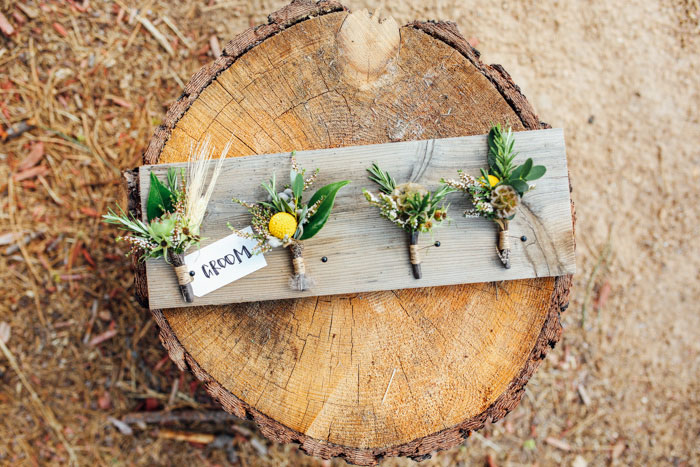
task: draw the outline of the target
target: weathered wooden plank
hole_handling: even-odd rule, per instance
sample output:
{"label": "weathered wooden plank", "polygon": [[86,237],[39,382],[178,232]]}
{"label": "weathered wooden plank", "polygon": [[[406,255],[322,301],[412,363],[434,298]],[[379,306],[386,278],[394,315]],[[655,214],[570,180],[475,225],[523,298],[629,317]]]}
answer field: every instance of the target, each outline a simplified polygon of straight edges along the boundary
{"label": "weathered wooden plank", "polygon": [[[308,169],[321,168],[317,186],[343,179],[353,180],[351,184],[340,191],[330,221],[317,236],[305,242],[305,255],[308,273],[317,280],[317,285],[312,291],[300,292],[290,290],[286,281],[292,272],[290,254],[286,249],[276,249],[266,255],[268,267],[195,300],[195,305],[219,304],[433,286],[520,279],[571,274],[575,272],[574,244],[564,137],[562,129],[516,132],[517,161],[522,162],[528,157],[547,167],[547,174],[537,182],[537,188],[526,195],[510,228],[512,239],[512,268],[505,271],[496,254],[497,229],[493,222],[480,218],[464,218],[461,213],[470,206],[465,196],[458,193],[449,196],[452,222],[439,229],[433,236],[422,234],[423,256],[423,279],[413,279],[408,258],[406,234],[379,216],[376,209],[368,205],[362,194],[363,187],[375,191],[377,187],[367,179],[366,168],[374,161],[390,172],[398,182],[411,181],[423,184],[430,189],[437,189],[440,177],[455,178],[460,168],[474,175],[486,165],[487,145],[485,135],[306,151],[296,153],[300,166]],[[289,153],[233,158],[226,162],[210,203],[203,225],[204,246],[231,233],[226,223],[242,228],[250,224],[250,217],[244,208],[231,202],[232,196],[255,202],[266,197],[259,183],[265,181],[276,171],[279,180],[285,180],[289,169]],[[161,259],[146,262],[150,307],[157,309],[183,306],[172,270]],[[141,167],[140,186],[142,203],[145,207],[150,171],[163,178],[168,167],[184,164],[164,164]],[[431,246],[438,239],[441,247]],[[325,255],[328,262],[320,262]]]}

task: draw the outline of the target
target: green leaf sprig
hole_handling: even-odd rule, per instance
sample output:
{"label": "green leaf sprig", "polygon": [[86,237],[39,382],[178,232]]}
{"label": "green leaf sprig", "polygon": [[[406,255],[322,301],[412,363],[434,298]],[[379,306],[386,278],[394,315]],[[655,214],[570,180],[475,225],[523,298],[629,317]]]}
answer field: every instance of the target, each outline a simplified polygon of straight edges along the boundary
{"label": "green leaf sprig", "polygon": [[[329,219],[337,193],[341,188],[350,183],[348,180],[332,183],[319,188],[308,201],[304,201],[305,193],[313,184],[319,172],[319,168],[315,170],[311,176],[305,178],[306,170],[299,168],[295,156],[295,152],[292,152],[290,176],[290,183],[280,190],[274,172],[269,182],[261,184],[269,196],[267,200],[254,203],[249,203],[234,197],[233,201],[248,208],[253,217],[252,226],[255,233],[248,235],[229,226],[233,230],[244,236],[250,236],[258,241],[258,250],[264,252],[272,248],[282,246],[286,247],[296,242],[310,239],[320,232]],[[274,217],[281,212],[291,217],[282,216]]]}
{"label": "green leaf sprig", "polygon": [[514,149],[514,137],[511,127],[504,127],[497,123],[490,130],[487,138],[488,144],[488,169],[480,169],[481,176],[478,180],[474,177],[462,171],[458,171],[459,179],[440,180],[445,186],[466,193],[471,199],[474,208],[465,212],[465,216],[481,216],[494,221],[499,227],[499,256],[506,268],[510,268],[510,249],[508,239],[509,222],[514,218],[523,195],[536,187],[531,182],[545,176],[546,168],[541,165],[534,165],[532,158],[528,158],[522,165],[516,165],[514,161],[518,154]]}
{"label": "green leaf sprig", "polygon": [[523,164],[517,165],[514,161],[518,153],[514,149],[514,136],[511,127],[504,128],[499,124],[492,127],[488,135],[488,169],[480,169],[481,177],[477,179],[459,170],[459,180],[445,179],[440,180],[444,185],[468,194],[471,198],[474,208],[464,213],[468,216],[482,216],[495,221],[507,229],[507,221],[512,220],[523,195],[536,187],[531,182],[540,178],[546,173],[546,168],[541,165],[534,165],[532,158],[528,158]]}
{"label": "green leaf sprig", "polygon": [[409,234],[409,252],[414,278],[418,279],[422,277],[420,256],[418,242],[420,233],[430,233],[443,222],[448,219],[447,214],[448,207],[444,205],[445,197],[455,189],[447,186],[443,186],[433,193],[421,185],[414,183],[405,183],[397,185],[395,179],[387,172],[382,170],[377,163],[373,163],[367,170],[369,174],[368,178],[379,186],[379,194],[374,194],[365,189],[363,192],[369,204],[379,209],[380,215],[405,231]]}
{"label": "green leaf sprig", "polygon": [[542,177],[546,172],[546,168],[541,165],[533,166],[533,161],[530,157],[521,165],[515,165],[513,162],[518,153],[514,151],[514,136],[511,127],[504,128],[499,123],[490,129],[488,136],[488,146],[489,150],[488,157],[489,171],[487,173],[481,168],[482,177],[487,180],[489,174],[498,178],[499,182],[492,187],[499,185],[511,185],[522,197],[530,188],[529,181],[533,181]]}
{"label": "green leaf sprig", "polygon": [[290,247],[294,272],[289,281],[290,288],[302,292],[313,287],[315,281],[306,275],[306,268],[303,257],[303,242],[317,235],[328,221],[338,191],[351,182],[347,180],[332,183],[319,188],[308,201],[304,200],[305,191],[311,187],[319,173],[319,169],[315,170],[311,176],[305,178],[306,171],[298,166],[294,151],[291,155],[290,183],[282,191],[278,191],[277,181],[274,173],[268,183],[261,183],[268,195],[268,200],[250,204],[234,197],[233,201],[246,207],[252,216],[252,225],[253,233],[247,233],[236,229],[229,224],[229,228],[242,237],[256,240],[256,252],[263,253],[275,247]]}

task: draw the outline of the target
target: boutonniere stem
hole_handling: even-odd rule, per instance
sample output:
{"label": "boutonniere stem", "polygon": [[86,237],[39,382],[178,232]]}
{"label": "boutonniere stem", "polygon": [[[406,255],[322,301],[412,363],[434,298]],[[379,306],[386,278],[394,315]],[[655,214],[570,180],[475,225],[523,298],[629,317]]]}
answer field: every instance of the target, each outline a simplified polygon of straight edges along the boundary
{"label": "boutonniere stem", "polygon": [[151,258],[162,258],[172,266],[184,301],[190,303],[194,300],[191,283],[194,279],[184,262],[185,251],[194,246],[199,246],[201,240],[200,231],[208,203],[230,147],[230,143],[226,145],[214,167],[211,176],[207,177],[209,166],[213,156],[213,149],[208,137],[189,153],[187,169],[178,170],[169,167],[165,184],[151,171],[149,194],[147,199],[146,212],[147,222],[143,221],[126,212],[118,206],[118,213],[110,209],[103,217],[106,223],[116,225],[128,234],[118,237],[116,241],[125,241],[131,247],[127,255],[136,254],[141,261]]}
{"label": "boutonniere stem", "polygon": [[377,195],[366,190],[362,191],[370,204],[380,209],[380,215],[408,233],[409,239],[409,258],[412,268],[413,278],[422,279],[420,250],[418,245],[420,233],[432,233],[443,221],[447,220],[447,208],[444,204],[445,195],[455,190],[445,185],[435,192],[430,192],[421,185],[409,182],[397,185],[393,177],[375,163],[366,170],[370,173],[369,179],[379,185],[380,191]]}
{"label": "boutonniere stem", "polygon": [[305,178],[306,171],[298,167],[294,152],[291,154],[290,184],[278,188],[274,172],[268,183],[261,183],[268,195],[267,200],[251,204],[234,197],[233,201],[246,207],[252,216],[252,226],[254,233],[250,234],[229,226],[237,234],[257,241],[256,253],[265,253],[273,248],[281,247],[290,249],[294,273],[289,281],[290,289],[301,291],[309,290],[316,282],[307,275],[304,259],[304,241],[311,239],[321,230],[328,220],[338,191],[351,181],[342,181],[329,184],[320,188],[308,200],[304,199],[305,191],[312,186],[319,172],[318,168],[310,176]]}
{"label": "boutonniere stem", "polygon": [[509,230],[509,223],[515,216],[524,194],[534,189],[536,184],[530,182],[540,178],[547,172],[543,165],[533,165],[533,161],[530,157],[521,165],[517,165],[513,162],[517,154],[514,150],[514,136],[511,128],[494,125],[488,135],[488,170],[480,169],[481,177],[477,178],[458,170],[459,179],[440,180],[444,185],[463,192],[469,196],[474,208],[465,212],[465,217],[484,217],[495,222],[498,227],[497,254],[505,269],[511,268],[511,252]]}

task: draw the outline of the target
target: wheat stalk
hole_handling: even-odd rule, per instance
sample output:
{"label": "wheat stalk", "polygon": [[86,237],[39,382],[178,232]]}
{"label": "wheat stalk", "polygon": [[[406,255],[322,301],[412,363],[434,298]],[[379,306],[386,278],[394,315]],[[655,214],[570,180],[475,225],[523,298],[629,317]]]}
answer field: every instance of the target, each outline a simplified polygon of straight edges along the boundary
{"label": "wheat stalk", "polygon": [[207,185],[206,181],[209,163],[212,159],[214,151],[212,147],[210,138],[208,137],[198,144],[196,148],[191,147],[187,167],[187,181],[185,205],[185,212],[187,213],[189,226],[192,231],[198,231],[204,217],[208,203],[213,193],[213,190],[231,145],[231,140],[227,143],[220,155]]}

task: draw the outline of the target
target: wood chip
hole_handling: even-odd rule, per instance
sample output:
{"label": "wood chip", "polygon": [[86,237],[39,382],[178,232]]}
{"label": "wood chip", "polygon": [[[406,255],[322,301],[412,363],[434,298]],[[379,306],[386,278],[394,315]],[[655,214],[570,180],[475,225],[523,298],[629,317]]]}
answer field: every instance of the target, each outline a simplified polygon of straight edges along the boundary
{"label": "wood chip", "polygon": [[268,452],[267,446],[263,444],[260,440],[256,438],[251,438],[250,443],[256,450],[259,454],[261,456],[266,456]]}
{"label": "wood chip", "polygon": [[18,123],[10,127],[5,130],[0,129],[0,138],[4,141],[8,141],[15,138],[21,136],[24,132],[29,131],[35,128],[34,121],[26,120]]}
{"label": "wood chip", "polygon": [[14,28],[9,22],[5,16],[0,11],[0,31],[5,35],[9,37],[15,33],[15,29]]}
{"label": "wood chip", "polygon": [[27,17],[31,19],[35,19],[39,17],[39,12],[35,9],[31,7],[21,3],[17,3],[15,6],[21,10]]}
{"label": "wood chip", "polygon": [[212,35],[209,40],[210,48],[214,57],[214,58],[218,58],[221,54],[221,48],[218,39],[216,35]]}
{"label": "wood chip", "polygon": [[565,451],[571,451],[571,446],[566,441],[558,439],[558,438],[551,437],[547,437],[545,440],[546,443],[558,449]]}
{"label": "wood chip", "polygon": [[117,333],[117,329],[111,329],[104,332],[94,337],[89,341],[88,345],[92,347],[92,346],[96,346],[114,337]]}
{"label": "wood chip", "polygon": [[89,207],[80,207],[79,209],[81,213],[85,214],[87,216],[94,217],[98,218],[101,217],[101,214],[93,208]]}
{"label": "wood chip", "polygon": [[16,11],[15,10],[12,14],[13,17],[18,24],[20,26],[21,26],[26,22],[26,18],[20,13]]}
{"label": "wood chip", "polygon": [[30,168],[36,165],[40,162],[44,155],[44,145],[41,141],[32,146],[27,156],[21,161],[17,167],[17,171],[22,171]]}
{"label": "wood chip", "polygon": [[596,298],[594,302],[594,309],[597,311],[604,307],[610,295],[611,287],[610,283],[606,281],[602,285],[599,289]]}
{"label": "wood chip", "polygon": [[38,166],[30,168],[21,172],[17,173],[13,176],[13,181],[18,182],[27,179],[33,178],[38,176],[47,174],[49,170],[48,167],[41,165],[43,166]]}
{"label": "wood chip", "polygon": [[115,418],[109,416],[108,421],[111,422],[122,434],[127,435],[133,435],[133,431],[130,426],[123,422]]}
{"label": "wood chip", "polygon": [[8,343],[11,336],[11,328],[10,326],[7,322],[4,321],[0,322],[0,339],[3,343],[7,344]]}
{"label": "wood chip", "polygon": [[68,32],[66,30],[60,23],[56,22],[55,21],[52,25],[54,29],[59,34],[64,37],[66,37],[68,36]]}
{"label": "wood chip", "polygon": [[614,446],[611,452],[612,459],[614,460],[620,457],[620,456],[624,451],[626,447],[625,443],[622,441],[618,441]]}
{"label": "wood chip", "polygon": [[124,99],[114,96],[108,96],[109,99],[116,104],[122,107],[128,108],[132,108],[132,103]]}
{"label": "wood chip", "polygon": [[174,51],[171,45],[164,36],[147,18],[137,15],[136,18],[144,27],[156,40],[166,51],[169,55],[174,56]]}
{"label": "wood chip", "polygon": [[579,395],[581,400],[584,404],[584,405],[589,406],[591,403],[591,399],[587,392],[585,388],[581,383],[577,387],[577,391]]}
{"label": "wood chip", "polygon": [[0,235],[0,246],[8,245],[13,243],[16,239],[18,239],[22,236],[14,232],[9,232],[4,234]]}
{"label": "wood chip", "polygon": [[215,439],[215,435],[207,433],[201,433],[180,431],[163,429],[159,431],[158,436],[160,438],[191,442],[201,444],[211,444]]}
{"label": "wood chip", "polygon": [[98,402],[98,407],[103,410],[109,410],[112,406],[111,396],[109,392],[105,391],[103,393],[98,399],[97,404]]}
{"label": "wood chip", "polygon": [[7,247],[4,252],[5,255],[11,255],[15,253],[20,250],[20,247],[27,244],[31,241],[39,236],[41,232],[33,232],[26,235],[22,238],[20,238],[20,234],[18,232],[14,238],[14,243]]}

